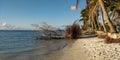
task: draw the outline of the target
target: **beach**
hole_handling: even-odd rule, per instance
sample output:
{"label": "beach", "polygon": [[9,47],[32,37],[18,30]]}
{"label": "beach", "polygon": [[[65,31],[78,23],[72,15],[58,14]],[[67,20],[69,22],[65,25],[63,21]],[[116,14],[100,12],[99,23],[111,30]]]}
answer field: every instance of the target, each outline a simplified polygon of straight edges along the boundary
{"label": "beach", "polygon": [[114,43],[108,44],[104,43],[104,39],[99,39],[96,37],[81,38],[72,40],[68,39],[48,40],[37,40],[33,37],[39,36],[40,35],[39,32],[33,31],[0,31],[1,32],[0,35],[1,39],[0,40],[0,60],[120,60],[120,43]]}
{"label": "beach", "polygon": [[0,60],[120,60],[120,0],[0,0]]}
{"label": "beach", "polygon": [[43,56],[44,58],[40,60],[57,60],[55,59],[60,60],[120,60],[120,43],[114,44],[115,43],[111,44],[108,44],[104,43],[104,39],[99,39],[96,37],[92,37],[94,38],[85,38],[79,39],[75,41],[69,41],[69,44],[67,46],[60,50],[54,52],[45,56]]}

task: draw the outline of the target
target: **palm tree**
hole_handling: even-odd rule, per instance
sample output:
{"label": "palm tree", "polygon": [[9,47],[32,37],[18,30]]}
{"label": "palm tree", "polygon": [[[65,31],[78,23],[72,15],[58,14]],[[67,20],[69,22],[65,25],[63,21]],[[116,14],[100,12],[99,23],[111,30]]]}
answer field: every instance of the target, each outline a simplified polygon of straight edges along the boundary
{"label": "palm tree", "polygon": [[105,24],[103,13],[102,9],[101,8],[101,12],[102,24],[104,31],[104,32],[108,32],[107,31]]}
{"label": "palm tree", "polygon": [[[92,27],[92,30],[101,30],[100,24],[98,20],[98,10],[97,7],[98,7],[98,4],[96,5],[96,3],[94,1],[92,3],[90,3],[91,2],[91,0],[86,0],[87,7],[81,11],[81,16],[83,17],[81,19],[83,21],[83,26],[84,28],[89,28],[89,27]],[[76,5],[78,5],[78,1],[76,2]],[[93,5],[96,5],[95,7]],[[93,11],[92,9],[94,9]],[[78,7],[78,6],[77,6]],[[92,8],[92,9],[91,9]]]}
{"label": "palm tree", "polygon": [[99,0],[99,3],[105,16],[106,16],[106,20],[108,24],[108,25],[110,28],[110,32],[115,33],[116,32],[115,28],[112,23],[108,14],[106,8],[105,10],[105,6],[103,0]]}
{"label": "palm tree", "polygon": [[92,1],[94,0],[86,0],[88,10],[89,10],[88,14],[89,18],[90,21],[91,19],[93,23],[96,30],[101,30],[101,27],[99,22],[98,19],[99,14],[98,13],[98,5],[99,5],[97,0]]}
{"label": "palm tree", "polygon": [[[95,20],[99,31],[103,30],[102,29],[100,24],[99,21],[98,16],[99,18],[99,9],[97,9],[95,15]],[[99,7],[98,6],[98,8],[99,8]]]}
{"label": "palm tree", "polygon": [[78,10],[78,8],[79,0],[76,0],[76,10]]}
{"label": "palm tree", "polygon": [[120,0],[110,0],[110,2],[108,3],[106,3],[109,11],[111,12],[110,15],[110,17],[113,17],[111,19],[113,20],[118,17],[120,16]]}
{"label": "palm tree", "polygon": [[[88,11],[84,11],[87,13],[85,15],[87,16],[84,16],[82,15],[83,18],[81,19],[85,19],[83,20],[85,24],[86,21],[91,21],[89,22],[93,24],[91,26],[96,29],[99,30],[101,30],[100,21],[98,21],[99,19],[98,20],[99,14],[98,14],[100,11],[104,12],[100,14],[102,14],[101,19],[102,17],[102,24],[105,32],[107,32],[107,29],[105,28],[104,18],[106,21],[105,22],[107,22],[109,29],[110,27],[110,32],[114,33],[117,32],[114,25],[113,26],[112,20],[113,20],[118,16],[120,16],[120,0],[86,0],[86,5],[87,5],[85,9]],[[79,0],[76,0],[76,8],[78,9]],[[88,20],[85,20],[86,18]],[[101,7],[101,11],[100,9]],[[108,14],[109,13],[111,14]]]}
{"label": "palm tree", "polygon": [[88,11],[87,9],[88,8],[84,9],[81,11],[81,15],[82,19],[81,17],[80,21],[83,21],[83,26],[82,26],[84,30],[87,30],[85,29],[89,27],[88,24],[89,26],[88,17],[88,13],[87,15]]}

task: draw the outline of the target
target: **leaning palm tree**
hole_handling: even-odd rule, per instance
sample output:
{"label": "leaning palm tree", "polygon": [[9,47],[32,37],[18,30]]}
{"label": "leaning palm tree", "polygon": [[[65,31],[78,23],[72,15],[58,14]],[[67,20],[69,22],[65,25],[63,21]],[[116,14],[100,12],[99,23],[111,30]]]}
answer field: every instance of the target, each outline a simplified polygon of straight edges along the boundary
{"label": "leaning palm tree", "polygon": [[80,21],[84,22],[83,23],[83,27],[82,25],[83,30],[87,30],[87,28],[91,27],[89,26],[90,24],[91,23],[87,20],[89,20],[88,17],[88,9],[86,8],[87,9],[83,9],[81,12],[81,17]]}
{"label": "leaning palm tree", "polygon": [[[105,14],[106,20],[110,29],[110,32],[116,32],[116,30],[114,26],[113,25],[112,21],[111,21],[109,16],[108,13],[107,9],[105,7],[104,1],[105,2],[109,1],[107,0],[102,1],[104,0],[86,0],[87,2],[87,6],[90,6],[88,7],[92,9],[89,9],[90,13],[89,11],[89,16],[91,20],[93,20],[95,26],[96,26],[95,23],[96,25],[94,18],[96,13],[95,12],[98,8],[99,10],[98,6],[100,6],[102,9],[104,16]],[[78,0],[77,1],[78,3]],[[77,3],[77,5],[78,5],[78,4]]]}
{"label": "leaning palm tree", "polygon": [[104,32],[108,32],[107,31],[104,19],[103,13],[102,9],[101,12],[102,24],[104,31]]}
{"label": "leaning palm tree", "polygon": [[106,9],[111,12],[108,13],[110,13],[109,17],[110,16],[112,21],[114,25],[116,25],[115,22],[115,20],[118,20],[116,19],[120,17],[120,0],[111,0],[108,2],[106,2],[108,8]]}
{"label": "leaning palm tree", "polygon": [[[91,20],[93,24],[95,30],[101,30],[101,27],[99,22],[98,19],[99,14],[98,13],[98,7],[99,5],[97,0],[96,1],[90,0],[86,0],[87,8],[88,11],[87,14],[89,18],[89,20]],[[96,4],[96,2],[97,2],[97,3]]]}
{"label": "leaning palm tree", "polygon": [[[81,11],[81,16],[82,16],[81,20],[83,21],[83,27],[85,28],[90,27],[87,25],[92,24],[91,27],[92,25],[92,30],[97,29],[97,25],[95,19],[94,21],[95,15],[93,18],[93,13],[91,18],[89,14],[90,10],[90,7],[92,7],[87,5],[90,5],[88,0],[86,0],[87,6],[86,8]],[[78,5],[77,7],[79,0],[77,0],[76,2],[76,6],[78,9]]]}
{"label": "leaning palm tree", "polygon": [[91,2],[89,6],[91,7],[89,13],[89,18],[93,18],[92,19],[96,28],[96,30],[101,30],[101,28],[98,17],[99,17],[98,11],[99,9],[98,1],[96,0],[97,1],[92,1],[92,4]]}
{"label": "leaning palm tree", "polygon": [[112,23],[109,16],[104,4],[103,0],[99,0],[99,3],[105,16],[106,18],[106,22],[107,20],[108,25],[110,28],[110,32],[115,33],[116,32],[115,28]]}
{"label": "leaning palm tree", "polygon": [[76,10],[78,10],[79,0],[76,0]]}

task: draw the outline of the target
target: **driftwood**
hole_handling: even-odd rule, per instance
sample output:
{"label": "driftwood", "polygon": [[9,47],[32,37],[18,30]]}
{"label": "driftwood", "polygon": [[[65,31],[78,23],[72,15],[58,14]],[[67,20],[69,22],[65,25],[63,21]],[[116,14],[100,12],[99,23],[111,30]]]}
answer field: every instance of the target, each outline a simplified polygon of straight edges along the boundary
{"label": "driftwood", "polygon": [[104,37],[105,39],[107,35],[108,34],[102,31],[96,31],[98,38],[104,39]]}
{"label": "driftwood", "polygon": [[71,26],[67,26],[66,31],[65,38],[75,39],[79,37],[81,34],[81,30],[79,25],[75,23],[74,22]]}
{"label": "driftwood", "polygon": [[110,36],[106,36],[105,41],[103,42],[108,43],[120,43],[120,38],[111,38]]}
{"label": "driftwood", "polygon": [[51,36],[50,38],[46,36],[42,36],[40,37],[36,37],[37,40],[41,39],[42,40],[46,40],[57,39],[64,39],[64,37],[62,36]]}
{"label": "driftwood", "polygon": [[61,28],[57,28],[47,24],[48,23],[43,22],[45,23],[41,23],[43,24],[40,26],[36,24],[32,25],[39,28],[39,30],[38,30],[41,34],[41,36],[39,37],[36,38],[38,39],[42,39],[46,40],[53,39],[63,39],[63,33],[61,32],[65,31],[60,29]]}

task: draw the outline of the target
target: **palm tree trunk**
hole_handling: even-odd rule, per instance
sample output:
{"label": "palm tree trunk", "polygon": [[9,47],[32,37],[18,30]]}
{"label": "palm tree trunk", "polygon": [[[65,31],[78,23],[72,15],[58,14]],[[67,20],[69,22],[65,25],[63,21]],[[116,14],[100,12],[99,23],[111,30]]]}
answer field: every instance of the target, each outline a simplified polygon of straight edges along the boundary
{"label": "palm tree trunk", "polygon": [[78,11],[78,8],[79,0],[76,0],[76,8]]}
{"label": "palm tree trunk", "polygon": [[107,10],[106,10],[104,5],[103,0],[99,0],[99,3],[102,9],[102,10],[106,17],[107,22],[110,28],[110,32],[115,33],[116,32],[115,28],[112,23],[109,16],[108,15]]}
{"label": "palm tree trunk", "polygon": [[92,20],[94,28],[94,30],[97,30],[97,23],[96,25],[95,20]]}
{"label": "palm tree trunk", "polygon": [[95,29],[93,21],[91,21],[92,32],[93,30],[94,32],[94,27]]}
{"label": "palm tree trunk", "polygon": [[92,13],[91,21],[92,19],[93,25],[95,30],[97,30],[97,25],[94,17]]}
{"label": "palm tree trunk", "polygon": [[102,23],[104,31],[104,32],[108,32],[107,31],[105,24],[103,13],[102,9],[101,8],[101,13]]}
{"label": "palm tree trunk", "polygon": [[98,17],[100,17],[98,15],[98,11],[97,9],[96,16],[96,23],[97,21],[98,30],[100,30],[101,32],[102,29],[100,25]]}
{"label": "palm tree trunk", "polygon": [[96,20],[96,25],[97,29],[95,30],[101,31],[102,29],[98,20]]}

